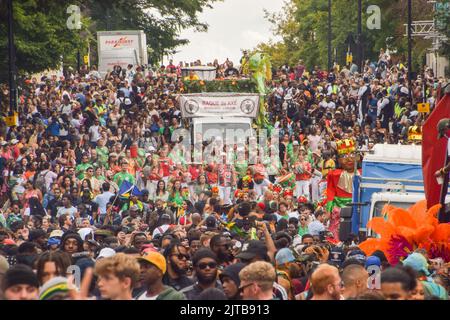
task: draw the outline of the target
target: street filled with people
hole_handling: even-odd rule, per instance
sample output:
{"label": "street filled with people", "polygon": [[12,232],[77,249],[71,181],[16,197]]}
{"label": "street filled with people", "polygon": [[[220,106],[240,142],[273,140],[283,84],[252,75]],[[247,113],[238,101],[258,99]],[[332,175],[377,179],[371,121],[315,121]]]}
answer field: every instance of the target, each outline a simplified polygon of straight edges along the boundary
{"label": "street filled with people", "polygon": [[[368,61],[359,73],[356,64],[325,70],[299,62],[294,66],[285,65],[272,71],[272,79],[266,79],[265,116],[271,132],[277,131],[279,140],[267,139],[250,162],[249,149],[256,139],[243,144],[226,145],[219,139],[201,143],[199,151],[204,153],[210,143],[215,145],[214,157],[193,161],[174,137],[190,124],[181,116],[180,97],[192,82],[204,82],[194,70],[203,62],[173,64],[171,60],[167,65],[152,69],[131,65],[123,69],[117,66],[104,77],[94,67],[68,71],[61,77],[50,75],[24,79],[19,92],[17,124],[9,125],[3,119],[0,123],[0,299],[11,300],[370,300],[447,300],[450,287],[450,265],[449,228],[441,227],[448,248],[438,252],[417,241],[401,259],[396,259],[381,236],[378,247],[360,234],[351,234],[344,238],[339,237],[339,208],[351,201],[352,179],[355,169],[361,168],[362,158],[377,144],[421,144],[421,128],[428,114],[418,111],[417,102],[428,102],[432,111],[447,79],[435,77],[426,65],[414,81],[408,82],[408,69],[382,50],[378,61]],[[249,56],[246,52],[240,62],[207,63],[216,69],[216,82],[252,79],[248,66]],[[0,95],[2,110],[9,110],[8,88],[3,86]],[[417,206],[412,210],[429,216],[431,226],[435,215]],[[181,72],[186,66],[191,68],[189,75]]]}

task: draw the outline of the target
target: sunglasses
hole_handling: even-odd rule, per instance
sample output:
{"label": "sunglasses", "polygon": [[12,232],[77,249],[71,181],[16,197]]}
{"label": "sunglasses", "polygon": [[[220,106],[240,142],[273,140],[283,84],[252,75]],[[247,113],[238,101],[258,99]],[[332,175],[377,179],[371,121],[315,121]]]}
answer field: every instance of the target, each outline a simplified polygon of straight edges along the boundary
{"label": "sunglasses", "polygon": [[241,293],[245,290],[244,289],[249,287],[253,285],[255,283],[251,282],[253,283],[250,283],[246,285],[239,287],[239,293]]}
{"label": "sunglasses", "polygon": [[215,269],[217,267],[217,263],[215,262],[212,262],[208,263],[202,263],[198,264],[197,268],[198,267],[201,270],[203,270],[207,268],[208,266],[211,269]]}
{"label": "sunglasses", "polygon": [[187,260],[189,260],[190,256],[189,258],[189,255],[181,254],[172,254],[172,256],[176,256],[179,260],[183,260],[183,258]]}

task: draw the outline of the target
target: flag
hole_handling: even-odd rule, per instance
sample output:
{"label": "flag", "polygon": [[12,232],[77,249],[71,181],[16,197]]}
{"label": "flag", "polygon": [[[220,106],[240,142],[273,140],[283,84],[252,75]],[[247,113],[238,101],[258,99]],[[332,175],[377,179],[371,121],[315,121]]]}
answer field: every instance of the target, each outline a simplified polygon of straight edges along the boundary
{"label": "flag", "polygon": [[422,146],[422,157],[423,177],[425,193],[427,201],[427,207],[429,208],[439,203],[441,186],[437,182],[436,178],[433,174],[445,165],[447,145],[447,139],[445,138],[438,139],[437,123],[444,118],[450,118],[450,94],[446,94],[438,103],[428,118],[423,125]]}
{"label": "flag", "polygon": [[126,181],[123,181],[119,189],[119,196],[122,198],[128,199],[132,196],[131,195],[135,196],[139,196],[143,194],[142,193],[136,186],[125,180]]}

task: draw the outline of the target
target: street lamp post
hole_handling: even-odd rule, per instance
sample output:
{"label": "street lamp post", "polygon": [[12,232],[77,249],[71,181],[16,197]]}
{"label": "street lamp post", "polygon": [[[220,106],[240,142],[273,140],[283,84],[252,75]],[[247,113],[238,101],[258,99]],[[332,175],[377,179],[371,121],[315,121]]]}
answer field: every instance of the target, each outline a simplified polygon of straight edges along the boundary
{"label": "street lamp post", "polygon": [[15,56],[14,43],[13,20],[13,0],[7,0],[8,18],[8,42],[9,64],[9,87],[10,93],[9,91],[10,97],[10,115],[13,115],[17,110],[17,98],[16,77]]}
{"label": "street lamp post", "polygon": [[332,29],[331,18],[332,20],[331,13],[331,0],[328,0],[328,71],[330,71],[332,67]]}
{"label": "street lamp post", "polygon": [[362,45],[362,0],[358,0],[358,9],[357,36],[357,61],[360,74],[361,73],[363,72],[363,68]]}
{"label": "street lamp post", "polygon": [[408,0],[408,27],[407,25],[408,30],[407,34],[408,38],[408,78],[409,98],[409,101],[412,102],[412,90],[411,86],[412,70],[412,1]]}

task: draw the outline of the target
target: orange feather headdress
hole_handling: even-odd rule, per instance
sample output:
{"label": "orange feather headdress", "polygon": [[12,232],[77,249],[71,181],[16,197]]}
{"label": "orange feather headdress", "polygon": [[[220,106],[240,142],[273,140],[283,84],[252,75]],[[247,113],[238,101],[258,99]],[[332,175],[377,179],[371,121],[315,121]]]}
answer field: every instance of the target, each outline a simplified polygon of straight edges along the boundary
{"label": "orange feather headdress", "polygon": [[376,232],[381,237],[368,239],[360,244],[359,246],[367,255],[371,255],[374,251],[379,250],[384,252],[389,262],[394,265],[408,256],[413,251],[420,248],[426,250],[430,258],[435,258],[439,257],[443,258],[446,262],[450,262],[450,224],[446,223],[439,223],[437,217],[440,208],[439,204],[427,209],[426,201],[424,200],[415,204],[407,210],[387,205],[383,209],[383,216],[372,218],[366,226]]}

